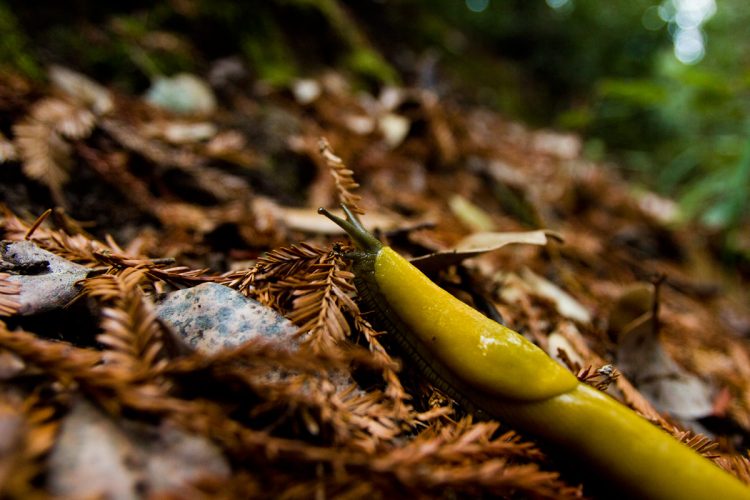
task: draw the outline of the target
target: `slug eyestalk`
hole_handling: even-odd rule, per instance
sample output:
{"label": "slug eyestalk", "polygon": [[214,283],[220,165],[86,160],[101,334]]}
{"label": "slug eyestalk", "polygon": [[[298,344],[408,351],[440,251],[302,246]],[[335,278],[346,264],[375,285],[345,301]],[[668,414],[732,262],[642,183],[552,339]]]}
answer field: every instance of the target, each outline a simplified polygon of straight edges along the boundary
{"label": "slug eyestalk", "polygon": [[376,253],[384,246],[381,242],[365,229],[361,222],[358,218],[347,206],[342,204],[342,208],[346,216],[346,220],[339,217],[322,207],[318,209],[318,213],[323,215],[343,229],[349,236],[361,251],[372,253]]}

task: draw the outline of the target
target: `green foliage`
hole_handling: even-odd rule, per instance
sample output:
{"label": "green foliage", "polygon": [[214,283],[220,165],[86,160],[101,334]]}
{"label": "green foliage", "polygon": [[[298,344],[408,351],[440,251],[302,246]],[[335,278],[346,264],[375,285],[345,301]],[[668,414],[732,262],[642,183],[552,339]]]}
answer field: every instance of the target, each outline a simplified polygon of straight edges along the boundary
{"label": "green foliage", "polygon": [[[597,159],[614,157],[630,177],[682,201],[684,219],[697,218],[716,226],[733,228],[747,221],[748,161],[746,153],[749,131],[750,39],[739,35],[747,32],[750,14],[743,0],[721,0],[714,15],[702,28],[707,40],[705,58],[693,66],[682,63],[675,58],[672,37],[678,24],[664,21],[677,12],[672,0],[547,0],[490,0],[486,2],[435,0],[428,3],[403,0],[389,0],[387,8],[368,2],[348,2],[374,32],[398,32],[398,38],[389,40],[385,48],[394,54],[412,51],[419,53],[437,52],[441,70],[467,93],[483,104],[496,105],[504,111],[543,126],[552,125],[581,132],[587,139],[585,150]],[[470,5],[479,5],[485,9],[474,13]]]}
{"label": "green foliage", "polygon": [[744,0],[721,0],[713,17],[701,28],[707,39],[705,58],[693,66],[681,63],[674,57],[672,39],[676,24],[663,21],[676,13],[674,0],[421,0],[286,0],[237,2],[225,0],[155,3],[109,4],[82,0],[72,8],[61,2],[39,1],[32,7],[20,0],[0,2],[0,61],[4,67],[40,78],[42,66],[51,62],[72,61],[84,72],[132,91],[143,91],[154,77],[187,71],[205,75],[212,60],[240,54],[248,64],[252,76],[275,86],[287,86],[291,80],[330,67],[347,70],[356,83],[370,87],[403,80],[440,89],[449,84],[468,100],[491,106],[536,125],[576,130],[586,137],[585,151],[595,158],[615,158],[626,173],[651,188],[681,199],[685,218],[697,218],[719,227],[740,227],[749,219],[747,202],[750,129],[750,40],[746,36],[750,15]]}
{"label": "green foliage", "polygon": [[43,73],[37,61],[30,51],[29,46],[30,46],[29,39],[19,26],[17,18],[13,14],[12,10],[4,3],[0,1],[0,70],[13,70],[18,71],[33,79],[40,79]]}

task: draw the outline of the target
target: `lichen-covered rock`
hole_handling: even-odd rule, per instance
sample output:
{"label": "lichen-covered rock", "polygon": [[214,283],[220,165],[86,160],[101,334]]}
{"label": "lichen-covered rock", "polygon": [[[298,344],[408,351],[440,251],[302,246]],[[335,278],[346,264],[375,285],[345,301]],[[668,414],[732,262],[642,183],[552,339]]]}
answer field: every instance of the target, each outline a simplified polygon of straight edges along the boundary
{"label": "lichen-covered rock", "polygon": [[76,297],[79,291],[76,283],[87,276],[89,269],[40,248],[31,241],[3,241],[0,245],[0,257],[12,273],[17,273],[8,277],[7,281],[18,283],[22,286],[16,300],[20,305],[16,314],[23,315],[31,315],[52,310],[63,307]]}
{"label": "lichen-covered rock", "polygon": [[228,287],[213,283],[206,283],[194,287],[180,290],[166,294],[156,303],[156,311],[159,318],[170,326],[193,348],[204,353],[212,353],[225,348],[231,348],[260,336],[276,341],[291,348],[296,347],[297,343],[294,334],[296,327],[288,320],[274,311]]}
{"label": "lichen-covered rock", "polygon": [[206,478],[222,479],[229,477],[230,467],[218,448],[205,438],[189,434],[166,423],[157,426],[124,419],[116,422],[85,400],[78,400],[64,419],[58,440],[49,457],[48,489],[53,496],[67,498],[105,498],[117,500],[127,500],[153,496],[184,497],[195,482]]}

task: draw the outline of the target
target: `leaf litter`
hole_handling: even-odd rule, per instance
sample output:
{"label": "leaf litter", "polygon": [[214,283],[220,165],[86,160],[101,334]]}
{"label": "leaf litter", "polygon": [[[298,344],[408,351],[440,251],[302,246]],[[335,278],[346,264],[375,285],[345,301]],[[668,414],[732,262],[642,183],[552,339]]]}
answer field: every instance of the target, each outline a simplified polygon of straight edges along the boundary
{"label": "leaf litter", "polygon": [[[385,89],[379,97],[353,92],[341,75],[326,73],[288,90],[238,92],[209,101],[205,81],[195,104],[188,95],[159,95],[168,108],[202,113],[198,119],[150,106],[143,98],[121,94],[64,67],[50,72],[54,88],[35,88],[4,75],[0,83],[13,98],[0,101],[3,112],[17,118],[0,131],[5,184],[0,228],[5,248],[21,248],[45,257],[14,261],[4,253],[0,279],[0,375],[0,482],[9,496],[65,495],[271,497],[355,497],[517,496],[569,498],[585,495],[591,478],[586,469],[560,475],[558,460],[499,421],[476,422],[460,406],[420,380],[359,307],[343,241],[331,241],[331,230],[305,219],[318,205],[333,207],[342,202],[380,220],[378,234],[405,255],[430,263],[432,275],[457,296],[495,316],[548,350],[582,380],[609,393],[746,482],[750,482],[750,372],[747,340],[732,325],[741,324],[747,277],[721,269],[698,228],[671,229],[643,209],[624,181],[610,170],[581,158],[578,138],[549,131],[532,131],[499,115],[418,89]],[[717,389],[699,402],[683,401],[679,409],[654,393],[651,373],[662,364],[679,377]],[[664,275],[665,279],[641,324],[618,313],[632,285]],[[41,308],[29,311],[24,289],[38,279],[61,280],[62,298],[35,299]],[[98,470],[119,480],[105,485],[93,480]],[[648,346],[630,341],[643,324]],[[109,428],[106,439],[91,438],[98,428]],[[36,220],[36,215],[53,206],[64,207]],[[560,235],[566,244],[549,244],[549,235]],[[82,459],[101,455],[94,466]],[[674,395],[674,385],[659,388]]]}

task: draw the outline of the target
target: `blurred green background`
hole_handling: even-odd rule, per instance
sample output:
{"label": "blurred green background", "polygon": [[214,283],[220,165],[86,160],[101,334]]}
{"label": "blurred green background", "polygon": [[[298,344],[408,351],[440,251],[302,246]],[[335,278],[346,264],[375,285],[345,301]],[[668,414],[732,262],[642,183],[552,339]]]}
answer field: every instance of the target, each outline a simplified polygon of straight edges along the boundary
{"label": "blurred green background", "polygon": [[631,181],[680,200],[682,220],[698,220],[724,231],[730,246],[746,236],[750,179],[750,13],[745,0],[421,0],[276,0],[272,1],[174,0],[166,2],[0,1],[0,68],[43,80],[46,64],[61,63],[130,92],[143,92],[154,77],[184,71],[205,75],[213,60],[238,55],[251,69],[253,78],[277,87],[287,85],[291,80],[332,66],[347,72],[357,84],[373,89],[390,82],[430,87],[441,94],[490,107],[532,125],[579,132],[585,140],[585,153],[594,160],[613,160]]}

